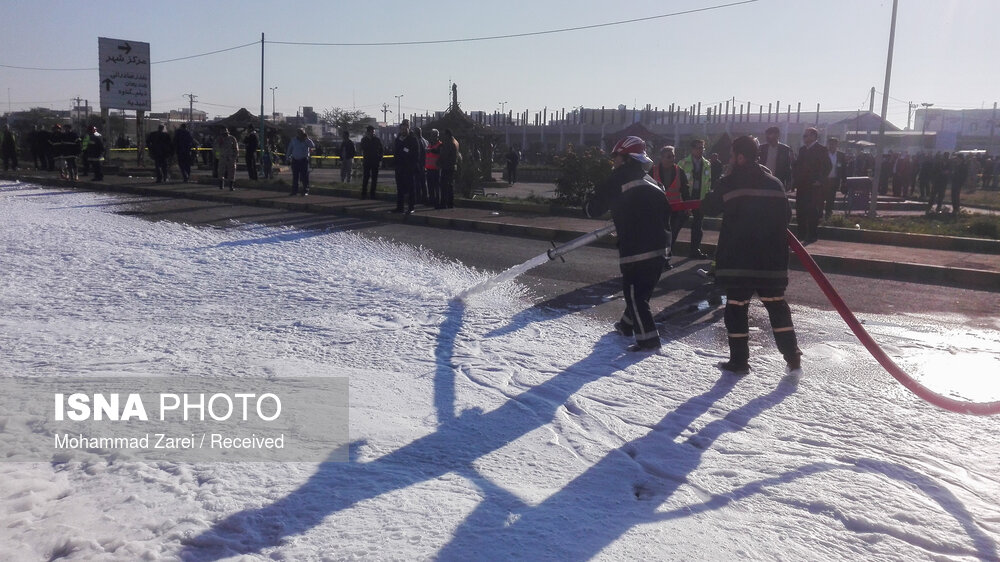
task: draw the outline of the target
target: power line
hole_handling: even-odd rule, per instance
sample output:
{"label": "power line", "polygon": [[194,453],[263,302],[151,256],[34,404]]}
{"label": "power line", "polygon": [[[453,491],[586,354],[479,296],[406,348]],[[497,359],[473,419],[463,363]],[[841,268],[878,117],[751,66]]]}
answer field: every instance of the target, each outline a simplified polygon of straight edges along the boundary
{"label": "power line", "polygon": [[[310,46],[391,46],[440,44],[494,40],[536,36],[584,30],[623,25],[721,9],[758,2],[760,0],[742,0],[736,2],[639,18],[590,25],[522,33],[465,38],[415,41],[347,43],[296,42],[288,41],[264,41],[271,44]],[[198,54],[151,62],[150,64],[160,64],[208,56],[260,44],[259,40],[248,43]],[[88,71],[99,70],[95,67],[63,68],[38,67],[0,64],[0,68],[37,71]]]}
{"label": "power line", "polygon": [[744,0],[736,2],[658,15],[598,24],[532,32],[465,38],[411,41],[330,43],[314,42],[266,41],[266,43],[287,45],[310,46],[395,46],[440,44],[483,41],[526,37],[568,32],[622,25],[702,12],[758,2],[760,0]]}
{"label": "power line", "polygon": [[151,64],[160,64],[201,57],[220,53],[239,49],[260,44],[260,41],[254,41],[245,44],[194,55],[158,61],[151,62]]}
{"label": "power line", "polygon": [[[158,61],[153,61],[149,64],[160,64],[190,59],[207,56],[260,44],[259,40],[245,44],[236,46],[212,51],[193,55]],[[98,70],[98,67],[72,68],[56,68],[34,67],[0,64],[0,67],[5,68],[24,70],[43,71],[91,71]]]}
{"label": "power line", "polygon": [[32,67],[0,64],[0,67],[5,68],[24,70],[43,71],[85,71],[98,70],[98,67],[76,68],[54,68]]}
{"label": "power line", "polygon": [[859,104],[858,109],[863,109],[864,107],[867,103],[870,95],[870,91],[866,88],[866,94],[864,100]]}
{"label": "power line", "polygon": [[71,99],[45,100],[14,100],[12,103],[15,105],[44,104],[58,104],[73,100]]}
{"label": "power line", "polygon": [[[908,101],[899,99],[892,96],[888,96],[890,100],[892,100],[900,103],[909,104],[910,102]],[[880,91],[876,90],[876,94],[883,95],[884,94]]]}
{"label": "power line", "polygon": [[211,103],[209,102],[199,101],[199,104],[204,105],[215,107],[229,108],[236,109],[240,109],[242,106],[237,106],[221,104]]}

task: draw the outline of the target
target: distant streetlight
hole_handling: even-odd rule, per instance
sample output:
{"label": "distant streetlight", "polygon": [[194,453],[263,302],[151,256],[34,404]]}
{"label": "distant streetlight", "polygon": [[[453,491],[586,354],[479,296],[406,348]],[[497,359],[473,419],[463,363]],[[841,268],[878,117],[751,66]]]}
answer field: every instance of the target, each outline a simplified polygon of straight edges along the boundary
{"label": "distant streetlight", "polygon": [[400,99],[405,95],[401,94],[395,96],[397,100],[397,126],[400,122],[400,112],[401,108],[400,103]]}
{"label": "distant streetlight", "polygon": [[272,94],[272,122],[275,121],[276,117],[275,102],[275,91],[279,88],[276,86],[272,87],[270,87]]}
{"label": "distant streetlight", "polygon": [[925,110],[924,117],[922,124],[921,149],[923,151],[926,147],[925,137],[929,112],[929,108],[933,106],[933,103],[927,103],[925,102],[920,104]]}

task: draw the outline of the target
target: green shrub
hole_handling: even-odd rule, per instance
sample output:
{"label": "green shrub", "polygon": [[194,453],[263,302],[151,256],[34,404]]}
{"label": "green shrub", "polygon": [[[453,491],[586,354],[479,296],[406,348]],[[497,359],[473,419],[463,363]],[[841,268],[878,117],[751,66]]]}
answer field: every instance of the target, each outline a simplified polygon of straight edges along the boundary
{"label": "green shrub", "polygon": [[462,160],[458,165],[455,173],[454,182],[456,194],[468,198],[472,196],[473,188],[487,182],[492,182],[492,163],[489,158],[484,158],[477,161],[471,157],[471,150],[467,151],[463,145]]}
{"label": "green shrub", "polygon": [[577,152],[571,144],[564,153],[555,157],[555,162],[560,174],[556,182],[556,203],[568,206],[577,206],[582,205],[586,198],[610,175],[612,168],[611,163],[608,157],[595,148],[586,148],[581,152]]}
{"label": "green shrub", "polygon": [[968,225],[968,230],[971,235],[982,238],[1000,239],[1000,218],[993,216],[977,217],[971,220]]}
{"label": "green shrub", "polygon": [[857,224],[853,217],[840,214],[834,214],[831,218],[827,219],[824,224],[828,226],[840,228],[854,228],[855,224]]}
{"label": "green shrub", "polygon": [[949,213],[932,213],[920,216],[883,216],[873,219],[860,215],[835,215],[823,223],[827,226],[845,228],[854,228],[856,224],[865,230],[965,237],[1000,239],[1000,217],[993,215],[975,215],[962,211],[957,218]]}

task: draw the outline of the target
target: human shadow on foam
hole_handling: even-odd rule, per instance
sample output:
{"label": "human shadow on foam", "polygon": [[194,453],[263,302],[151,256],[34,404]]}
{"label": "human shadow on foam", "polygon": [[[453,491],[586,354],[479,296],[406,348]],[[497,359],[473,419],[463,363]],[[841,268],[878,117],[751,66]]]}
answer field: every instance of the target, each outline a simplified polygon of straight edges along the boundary
{"label": "human shadow on foam", "polygon": [[354,223],[339,225],[326,222],[321,225],[317,224],[315,228],[304,228],[300,227],[257,238],[227,241],[199,249],[213,249],[220,248],[252,246],[293,242],[319,236],[323,236],[336,232],[344,232],[367,226]]}
{"label": "human shadow on foam", "polygon": [[[661,335],[670,339],[677,339],[713,325],[723,318],[724,308],[721,304],[716,290],[694,274],[685,273],[669,277],[663,277],[654,292],[654,299],[672,293],[682,292],[684,296],[675,302],[654,313],[654,319],[661,328]],[[538,303],[514,316],[509,324],[488,333],[485,337],[494,337],[509,334],[532,323],[556,318],[589,310],[613,300],[621,300],[622,284],[621,276],[581,287]]]}
{"label": "human shadow on foam", "polygon": [[504,495],[491,496],[488,489],[483,490],[487,496],[455,532],[451,541],[437,555],[440,560],[498,560],[517,559],[590,560],[633,527],[657,521],[659,507],[680,488],[700,465],[702,456],[720,436],[742,430],[757,416],[780,403],[795,391],[795,385],[785,380],[768,394],[753,399],[744,405],[711,422],[680,443],[674,441],[697,420],[733,389],[736,379],[724,375],[707,391],[686,401],[664,417],[649,433],[612,451],[562,488],[537,505],[517,504]]}
{"label": "human shadow on foam", "polygon": [[[64,195],[70,192],[65,190],[57,191],[53,190],[39,193],[20,193],[15,195],[15,197],[22,198],[30,198],[51,196]],[[14,184],[10,186],[2,186],[2,191],[9,191],[13,192],[20,191],[33,191],[38,189],[38,187],[31,184],[23,183],[25,184]],[[13,187],[16,186],[13,190],[8,187]]]}
{"label": "human shadow on foam", "polygon": [[719,291],[709,284],[703,284],[692,289],[680,299],[654,314],[654,320],[662,325],[666,326],[665,332],[673,332],[682,337],[717,324],[724,316],[724,301]]}
{"label": "human shadow on foam", "polygon": [[[926,538],[917,531],[906,532],[869,522],[861,525],[851,519],[849,515],[824,508],[822,513],[837,520],[848,529],[861,533],[873,533],[880,532],[900,539],[940,555],[969,555],[984,560],[999,560],[1000,556],[996,542],[983,530],[959,499],[938,481],[907,466],[878,459],[864,458],[842,458],[840,464],[828,462],[812,463],[772,477],[751,482],[725,494],[717,495],[702,504],[688,506],[657,515],[656,521],[661,521],[682,518],[723,508],[731,504],[765,492],[770,488],[828,471],[841,470],[862,474],[878,474],[899,482],[908,487],[914,486],[953,517],[972,540],[974,552],[958,553],[948,551],[942,547],[939,540]],[[803,499],[796,507],[813,511],[812,502]]]}
{"label": "human shadow on foam", "polygon": [[[636,353],[622,354],[615,336],[610,334],[597,341],[589,355],[554,376],[508,400],[487,414],[476,409],[455,413],[455,368],[453,362],[455,343],[463,323],[464,305],[454,300],[449,304],[435,350],[437,365],[434,384],[434,402],[440,424],[436,431],[369,462],[323,463],[306,482],[283,498],[263,507],[246,509],[222,519],[200,534],[185,541],[179,556],[185,560],[213,560],[241,554],[258,553],[267,548],[278,546],[291,537],[308,532],[330,516],[368,500],[452,473],[466,474],[475,479],[476,461],[552,421],[560,407],[583,386],[626,368],[648,356]],[[372,544],[380,544],[377,529],[370,529]]]}
{"label": "human shadow on foam", "polygon": [[[115,200],[113,201],[91,204],[71,205],[58,207],[51,207],[52,210],[75,209],[113,207],[117,207],[125,205],[131,205],[135,203],[135,201],[124,196],[120,196]],[[150,201],[154,202],[175,201],[172,198],[151,198]],[[115,214],[130,214],[126,211],[118,212]]]}

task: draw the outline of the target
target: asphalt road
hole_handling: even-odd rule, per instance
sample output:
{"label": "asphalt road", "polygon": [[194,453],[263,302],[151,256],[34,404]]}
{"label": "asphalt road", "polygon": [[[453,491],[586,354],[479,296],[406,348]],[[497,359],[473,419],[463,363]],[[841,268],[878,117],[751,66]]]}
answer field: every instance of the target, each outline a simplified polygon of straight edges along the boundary
{"label": "asphalt road", "polygon": [[[375,222],[346,217],[322,216],[255,207],[167,198],[154,198],[120,195],[120,203],[106,205],[108,210],[153,220],[169,220],[188,224],[230,227],[242,223],[252,223],[291,226],[305,229],[344,230],[371,237],[379,237],[429,249],[442,257],[456,260],[473,267],[500,272],[546,251],[551,244],[539,240],[473,232]],[[566,255],[566,262],[550,261],[520,278],[531,290],[536,306],[566,313],[582,314],[612,322],[620,315],[623,306],[615,251],[607,248],[585,247]],[[838,275],[832,275],[830,280],[856,313],[915,313],[936,315],[958,313],[967,319],[962,323],[972,327],[1000,329],[1000,293],[975,291],[922,284]],[[696,323],[713,322],[721,317],[721,310],[709,303],[711,289],[696,272],[699,267],[705,267],[707,262],[674,259],[675,268],[662,276],[652,304],[659,320],[682,329]],[[792,270],[787,294],[790,304],[828,310],[833,308],[806,272]]]}

